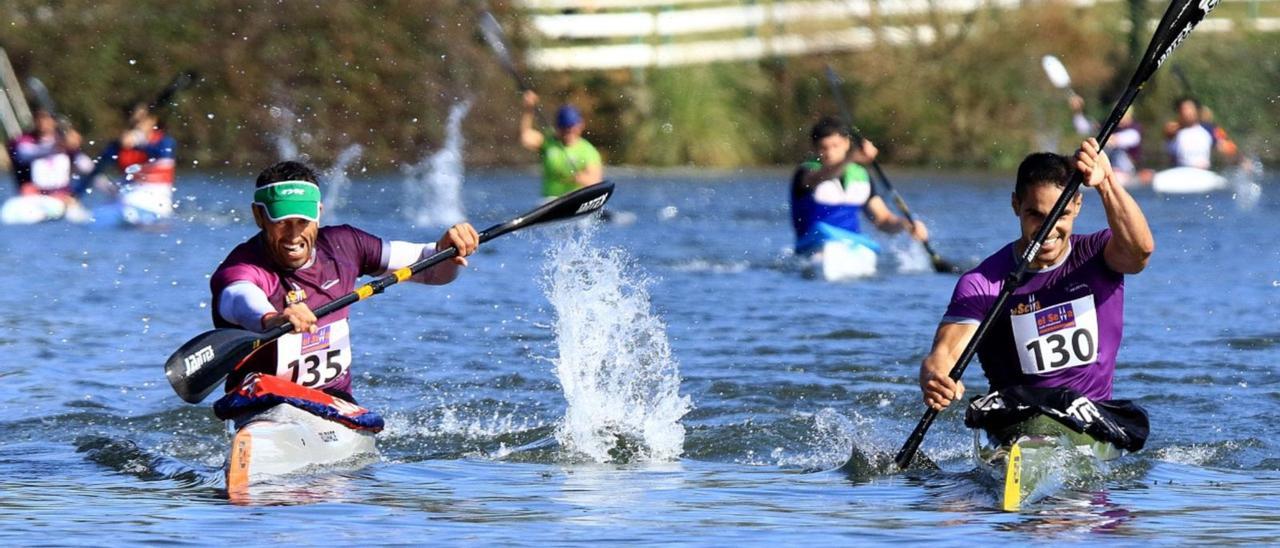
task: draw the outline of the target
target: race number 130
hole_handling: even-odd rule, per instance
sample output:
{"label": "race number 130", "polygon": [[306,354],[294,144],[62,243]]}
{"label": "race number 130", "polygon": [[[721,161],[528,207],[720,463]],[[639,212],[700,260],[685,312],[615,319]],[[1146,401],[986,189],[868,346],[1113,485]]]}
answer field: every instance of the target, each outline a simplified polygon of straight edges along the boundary
{"label": "race number 130", "polygon": [[1096,312],[1092,294],[1078,299],[1041,308],[1032,312],[1011,316],[1015,340],[1017,344],[1021,370],[1026,374],[1040,375],[1059,370],[1091,364],[1096,361],[1098,352],[1098,332]]}

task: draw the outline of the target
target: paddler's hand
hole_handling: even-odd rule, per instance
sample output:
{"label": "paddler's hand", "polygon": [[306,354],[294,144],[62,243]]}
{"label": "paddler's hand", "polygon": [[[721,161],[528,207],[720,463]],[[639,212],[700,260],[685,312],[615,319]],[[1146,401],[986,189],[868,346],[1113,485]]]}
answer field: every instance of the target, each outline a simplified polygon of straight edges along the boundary
{"label": "paddler's hand", "polygon": [[439,240],[436,245],[436,250],[442,250],[452,247],[457,248],[458,254],[452,261],[459,266],[468,266],[466,257],[474,253],[479,244],[479,235],[471,224],[464,222],[452,226]]}
{"label": "paddler's hand", "polygon": [[1114,174],[1108,157],[1098,146],[1096,139],[1090,138],[1083,142],[1080,149],[1076,155],[1076,167],[1085,177],[1084,185],[1096,189],[1105,183],[1114,182]]}
{"label": "paddler's hand", "polygon": [[849,160],[864,165],[872,163],[878,155],[878,148],[868,139],[863,138],[860,142],[860,147],[855,141],[855,146],[850,148],[849,156]]}
{"label": "paddler's hand", "polygon": [[927,228],[923,222],[918,220],[914,222],[904,219],[904,227],[913,239],[922,242],[928,241],[929,237],[929,233]]}
{"label": "paddler's hand", "polygon": [[965,390],[962,382],[952,380],[944,367],[938,367],[936,363],[932,363],[931,356],[922,363],[920,375],[920,384],[925,404],[931,408],[939,411],[962,398]]}
{"label": "paddler's hand", "polygon": [[294,333],[301,333],[305,332],[314,334],[317,330],[316,324],[317,318],[305,303],[296,303],[285,308],[283,312],[273,312],[265,314],[262,319],[262,323],[265,330],[269,330],[283,324],[292,324]]}
{"label": "paddler's hand", "polygon": [[532,112],[535,109],[539,102],[539,97],[533,90],[526,90],[523,95],[523,105],[526,111]]}

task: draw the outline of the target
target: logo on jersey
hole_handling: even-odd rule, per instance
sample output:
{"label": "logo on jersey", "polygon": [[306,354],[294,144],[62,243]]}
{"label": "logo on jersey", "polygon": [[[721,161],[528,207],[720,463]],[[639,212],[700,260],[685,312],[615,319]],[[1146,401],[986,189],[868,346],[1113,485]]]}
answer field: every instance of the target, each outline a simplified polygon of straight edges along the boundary
{"label": "logo on jersey", "polygon": [[330,326],[325,326],[318,329],[314,334],[305,332],[301,334],[301,354],[307,354],[329,348],[330,341]]}
{"label": "logo on jersey", "polygon": [[305,301],[307,297],[306,292],[300,288],[296,288],[288,292],[285,297],[286,306],[296,304]]}
{"label": "logo on jersey", "polygon": [[1075,313],[1071,303],[1065,303],[1060,305],[1055,306],[1040,311],[1035,314],[1036,327],[1039,335],[1043,335],[1054,332],[1073,327],[1076,325],[1075,318]]}

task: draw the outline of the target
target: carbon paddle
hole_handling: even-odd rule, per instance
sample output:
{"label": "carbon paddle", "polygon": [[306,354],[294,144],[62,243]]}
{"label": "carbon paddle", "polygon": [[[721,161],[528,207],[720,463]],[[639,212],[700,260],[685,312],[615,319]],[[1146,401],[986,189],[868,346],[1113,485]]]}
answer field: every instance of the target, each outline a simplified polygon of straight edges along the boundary
{"label": "carbon paddle", "polygon": [[[207,331],[188,341],[170,356],[165,365],[165,375],[179,397],[189,403],[199,403],[233,371],[256,351],[292,331],[291,324],[285,324],[262,333],[232,328],[221,328]],[[493,226],[479,233],[479,241],[483,243],[505,234],[531,226],[569,219],[600,210],[613,194],[613,183],[603,182],[567,194],[509,221]],[[351,292],[314,310],[315,317],[321,318],[354,303],[380,293],[390,286],[403,281],[424,270],[456,256],[456,248],[451,247],[363,285]]]}
{"label": "carbon paddle", "polygon": [[[1103,148],[1123,116],[1145,84],[1172,52],[1207,14],[1218,4],[1220,0],[1173,0],[1160,21],[1145,53],[1125,91],[1102,126],[1097,137],[1099,148]],[[1083,175],[1077,171],[1072,175],[1060,197],[1026,249],[1019,257],[1013,270],[1008,275],[999,294],[949,374],[950,378],[958,381],[975,354],[979,345],[1012,293],[1022,283],[1029,264],[1034,259],[1051,229],[1057,222],[1083,182]],[[938,415],[938,411],[930,408],[925,413],[895,457],[895,462],[899,469],[906,469],[912,462],[928,430]]]}
{"label": "carbon paddle", "polygon": [[170,105],[172,101],[178,92],[191,88],[198,80],[198,74],[193,71],[185,71],[177,75],[170,82],[157,96],[152,102],[148,103],[148,109],[154,113]]}
{"label": "carbon paddle", "polygon": [[[858,140],[863,140],[861,133],[854,124],[851,113],[840,89],[841,80],[830,65],[826,65],[826,76],[834,97],[838,104],[844,120]],[[894,187],[876,159],[871,162],[872,171],[884,188],[888,191],[897,207],[908,220],[914,224],[916,221],[907,204]],[[921,242],[928,253],[935,271],[939,273],[963,273],[963,269],[941,257],[928,240]]]}

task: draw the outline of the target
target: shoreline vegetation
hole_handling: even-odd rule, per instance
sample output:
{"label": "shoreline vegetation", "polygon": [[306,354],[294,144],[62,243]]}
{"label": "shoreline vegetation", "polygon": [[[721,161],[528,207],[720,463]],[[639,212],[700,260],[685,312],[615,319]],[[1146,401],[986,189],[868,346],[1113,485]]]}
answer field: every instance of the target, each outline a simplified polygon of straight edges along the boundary
{"label": "shoreline vegetation", "polygon": [[[168,127],[178,140],[181,168],[251,170],[279,157],[282,137],[292,141],[304,157],[325,165],[352,143],[365,148],[360,167],[377,171],[398,169],[441,147],[449,106],[470,96],[476,102],[464,125],[466,162],[473,166],[520,166],[536,163],[516,142],[520,97],[481,39],[475,24],[475,3],[469,0],[410,0],[385,4],[285,2],[267,9],[254,2],[124,0],[70,0],[53,7],[34,0],[14,0],[0,5],[0,20],[8,22],[0,39],[20,78],[39,77],[48,86],[60,110],[81,130],[95,155],[121,127],[120,107],[132,99],[151,96],[181,70],[197,70],[202,81],[180,97],[168,116]],[[1138,0],[1082,8],[1051,1],[1008,10],[989,9],[962,16],[924,18],[919,22],[961,28],[930,44],[876,45],[864,51],[684,67],[532,74],[549,110],[568,100],[581,107],[589,123],[587,134],[610,163],[642,167],[683,166],[725,168],[795,165],[806,155],[808,127],[821,115],[839,111],[824,86],[823,65],[829,63],[844,77],[858,127],[881,147],[884,162],[906,168],[1011,170],[1026,153],[1044,148],[1065,152],[1077,143],[1065,97],[1048,83],[1038,64],[1042,54],[1057,54],[1067,65],[1093,119],[1104,117],[1132,64],[1130,18],[1159,16],[1155,3],[1134,15]],[[1275,33],[1238,30],[1194,35],[1173,61],[1243,150],[1269,163],[1280,161],[1280,44]],[[1163,166],[1161,124],[1172,116],[1172,101],[1187,92],[1172,71],[1162,71],[1146,88],[1134,112],[1144,129],[1146,166]],[[522,32],[522,11],[495,1],[494,13],[517,37],[517,54],[536,38]],[[1242,12],[1223,11],[1213,17],[1244,18]],[[1267,10],[1280,11],[1280,3],[1264,3]]]}

